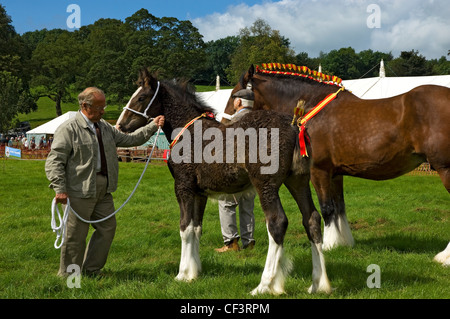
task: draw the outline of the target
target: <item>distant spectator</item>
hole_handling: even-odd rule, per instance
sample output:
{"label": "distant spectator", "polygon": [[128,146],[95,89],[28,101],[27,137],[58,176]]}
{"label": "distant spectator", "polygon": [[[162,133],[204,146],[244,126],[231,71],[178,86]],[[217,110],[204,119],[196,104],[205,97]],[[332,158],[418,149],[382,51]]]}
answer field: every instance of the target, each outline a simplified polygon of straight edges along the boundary
{"label": "distant spectator", "polygon": [[50,149],[51,149],[51,147],[53,140],[53,136],[52,136],[50,137],[49,138],[47,144],[47,148]]}
{"label": "distant spectator", "polygon": [[41,149],[44,149],[46,145],[46,141],[44,136],[42,136],[40,141],[39,143],[39,147],[37,148]]}

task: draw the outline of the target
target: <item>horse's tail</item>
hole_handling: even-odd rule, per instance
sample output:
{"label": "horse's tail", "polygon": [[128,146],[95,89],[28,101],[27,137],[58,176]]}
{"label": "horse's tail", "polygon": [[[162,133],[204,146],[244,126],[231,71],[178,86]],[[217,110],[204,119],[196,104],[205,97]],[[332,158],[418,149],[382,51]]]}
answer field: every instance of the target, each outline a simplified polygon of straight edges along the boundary
{"label": "horse's tail", "polygon": [[[310,158],[307,156],[303,157],[300,151],[299,136],[300,135],[296,134],[296,140],[293,154],[293,158],[292,162],[291,169],[294,173],[295,174],[309,174],[310,164]],[[309,145],[307,145],[307,148],[308,154],[311,152]]]}

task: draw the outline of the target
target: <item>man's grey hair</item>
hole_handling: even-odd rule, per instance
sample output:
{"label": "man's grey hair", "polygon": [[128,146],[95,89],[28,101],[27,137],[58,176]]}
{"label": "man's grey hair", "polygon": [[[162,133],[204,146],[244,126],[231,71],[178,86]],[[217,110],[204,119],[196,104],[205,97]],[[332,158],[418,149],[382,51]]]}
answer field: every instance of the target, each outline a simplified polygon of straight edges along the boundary
{"label": "man's grey hair", "polygon": [[91,106],[93,103],[96,95],[101,95],[105,96],[104,92],[100,89],[95,87],[88,87],[82,92],[78,95],[78,99],[80,108],[81,108],[83,103],[85,103]]}

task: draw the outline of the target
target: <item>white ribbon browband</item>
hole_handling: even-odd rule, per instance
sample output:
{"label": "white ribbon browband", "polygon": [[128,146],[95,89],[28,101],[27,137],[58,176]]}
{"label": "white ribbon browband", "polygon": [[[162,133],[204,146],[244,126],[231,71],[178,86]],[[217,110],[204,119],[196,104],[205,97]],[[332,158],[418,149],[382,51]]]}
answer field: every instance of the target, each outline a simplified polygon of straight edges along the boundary
{"label": "white ribbon browband", "polygon": [[130,99],[128,103],[124,108],[124,110],[127,110],[144,117],[148,120],[150,117],[146,114],[149,109],[156,98],[157,95],[159,91],[160,86],[160,82],[158,80],[157,88],[153,97],[149,103],[147,107],[144,112],[140,112],[136,110],[130,108],[129,105],[134,97],[139,93],[142,88],[143,87],[139,87],[138,89],[133,95]]}

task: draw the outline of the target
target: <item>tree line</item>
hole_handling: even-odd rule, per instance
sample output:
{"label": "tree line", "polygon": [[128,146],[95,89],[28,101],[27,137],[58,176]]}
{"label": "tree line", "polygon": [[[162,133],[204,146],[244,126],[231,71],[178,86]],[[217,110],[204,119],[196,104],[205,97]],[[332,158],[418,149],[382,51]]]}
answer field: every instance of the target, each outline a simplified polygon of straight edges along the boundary
{"label": "tree line", "polygon": [[445,56],[438,60],[428,60],[415,50],[403,52],[396,58],[390,53],[367,50],[358,53],[351,47],[334,50],[327,53],[321,52],[318,57],[310,57],[304,52],[297,53],[291,48],[289,39],[272,29],[266,21],[259,19],[251,26],[240,30],[239,34],[214,41],[204,42],[203,37],[190,21],[184,21],[169,17],[158,18],[145,9],[141,9],[123,21],[115,19],[100,19],[94,23],[71,32],[62,29],[42,30],[17,34],[4,7],[0,4],[0,132],[6,131],[17,114],[37,110],[36,100],[45,96],[54,101],[57,116],[61,114],[61,103],[75,100],[73,95],[88,86],[97,86],[107,93],[109,103],[125,103],[131,92],[135,91],[135,81],[138,70],[142,67],[147,67],[161,78],[189,78],[194,84],[212,84],[218,74],[226,84],[234,85],[242,74],[250,65],[269,62],[290,63],[307,66],[311,69],[317,69],[320,64],[324,73],[336,75],[344,79],[377,76],[379,71],[377,67],[381,59],[385,60],[387,76],[416,76],[450,74],[450,63]]}

